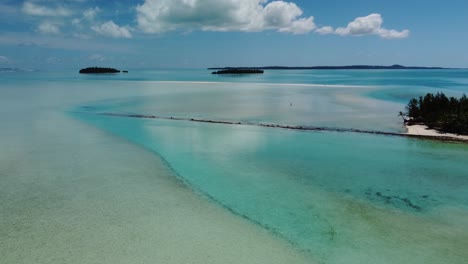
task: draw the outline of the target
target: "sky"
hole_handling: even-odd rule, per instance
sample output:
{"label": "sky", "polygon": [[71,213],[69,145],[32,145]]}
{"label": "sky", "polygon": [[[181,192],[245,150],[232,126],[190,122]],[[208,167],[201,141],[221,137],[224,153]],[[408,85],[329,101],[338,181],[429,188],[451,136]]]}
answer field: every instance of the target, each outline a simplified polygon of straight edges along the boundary
{"label": "sky", "polygon": [[78,68],[93,66],[102,66],[131,69],[144,68],[198,68],[232,66],[280,66],[355,65],[359,64],[378,65],[435,66],[468,68],[468,0],[352,0],[291,0],[279,1],[257,0],[149,0],[129,1],[79,0],[28,0],[24,1],[0,0],[0,68],[13,67],[33,69]]}

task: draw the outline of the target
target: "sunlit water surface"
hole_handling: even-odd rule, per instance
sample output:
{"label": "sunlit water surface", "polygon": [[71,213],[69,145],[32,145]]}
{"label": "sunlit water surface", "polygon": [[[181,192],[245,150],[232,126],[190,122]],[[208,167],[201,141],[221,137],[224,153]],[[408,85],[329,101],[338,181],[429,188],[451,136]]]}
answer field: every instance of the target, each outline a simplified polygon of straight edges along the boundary
{"label": "sunlit water surface", "polygon": [[[353,133],[295,131],[254,126],[261,123],[361,129],[391,132],[404,132],[398,112],[411,97],[438,91],[457,96],[466,91],[468,86],[468,72],[462,70],[438,71],[269,71],[265,75],[227,77],[210,75],[205,71],[179,71],[142,71],[126,75],[82,76],[72,73],[18,73],[2,74],[6,81],[1,84],[1,121],[8,125],[2,132],[1,171],[2,219],[0,252],[11,261],[38,259],[42,262],[78,262],[80,256],[94,260],[101,256],[108,256],[108,263],[118,260],[161,260],[176,263],[192,256],[195,263],[239,262],[266,263],[275,259],[279,262],[358,263],[465,263],[468,254],[468,145]],[[251,125],[212,124],[173,120],[147,119],[101,115],[100,113],[137,114],[243,122]],[[178,249],[201,243],[194,251],[179,255]],[[246,242],[246,249],[232,246]],[[219,247],[208,246],[214,238]],[[120,248],[129,248],[128,252],[116,253]],[[275,249],[275,255],[268,256],[269,249]],[[53,253],[56,246],[60,253]]]}

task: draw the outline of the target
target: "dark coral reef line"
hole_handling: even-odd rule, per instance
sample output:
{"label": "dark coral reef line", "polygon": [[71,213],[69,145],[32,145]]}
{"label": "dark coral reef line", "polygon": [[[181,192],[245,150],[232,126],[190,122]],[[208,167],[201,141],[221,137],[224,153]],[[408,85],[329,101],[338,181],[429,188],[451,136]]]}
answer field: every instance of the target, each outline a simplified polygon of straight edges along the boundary
{"label": "dark coral reef line", "polygon": [[[402,133],[390,132],[374,130],[368,130],[349,128],[330,127],[312,126],[283,125],[281,124],[257,123],[234,121],[203,119],[194,118],[174,117],[140,114],[105,112],[101,112],[99,113],[91,113],[96,115],[122,117],[130,118],[153,119],[194,122],[230,125],[236,125],[253,126],[271,128],[286,129],[304,131],[317,131],[332,132],[353,133],[368,134],[390,136],[394,136],[411,138],[426,139],[449,142],[457,142],[468,143],[468,140],[465,139],[442,136],[418,135],[414,135]],[[89,114],[90,112],[83,112]]]}

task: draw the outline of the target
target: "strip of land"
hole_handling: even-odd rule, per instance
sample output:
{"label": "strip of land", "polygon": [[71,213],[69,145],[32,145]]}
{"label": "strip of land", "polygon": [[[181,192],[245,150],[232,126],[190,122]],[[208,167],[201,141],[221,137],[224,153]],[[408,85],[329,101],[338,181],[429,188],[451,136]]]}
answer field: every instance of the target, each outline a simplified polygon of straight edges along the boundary
{"label": "strip of land", "polygon": [[[101,113],[90,113],[93,114],[107,116],[112,116],[132,118],[157,119],[164,120],[183,121],[218,124],[231,125],[240,125],[285,129],[307,131],[317,131],[342,132],[368,134],[391,136],[395,136],[416,138],[452,142],[459,142],[468,143],[468,136],[462,136],[451,134],[440,134],[440,133],[428,130],[426,132],[420,127],[425,127],[416,125],[412,126],[407,126],[409,132],[405,133],[401,133],[372,130],[368,130],[349,128],[328,127],[310,126],[285,125],[279,124],[255,123],[236,121],[217,120],[176,117],[171,117],[151,115],[122,113],[105,112]],[[89,114],[89,112],[83,112]]]}
{"label": "strip of land", "polygon": [[405,66],[396,64],[388,66],[376,65],[357,65],[335,66],[275,66],[251,67],[231,67],[207,68],[210,70],[219,70],[240,69],[248,69],[271,70],[416,70],[414,69],[420,70],[447,69],[451,69],[453,68],[433,67],[409,66]]}

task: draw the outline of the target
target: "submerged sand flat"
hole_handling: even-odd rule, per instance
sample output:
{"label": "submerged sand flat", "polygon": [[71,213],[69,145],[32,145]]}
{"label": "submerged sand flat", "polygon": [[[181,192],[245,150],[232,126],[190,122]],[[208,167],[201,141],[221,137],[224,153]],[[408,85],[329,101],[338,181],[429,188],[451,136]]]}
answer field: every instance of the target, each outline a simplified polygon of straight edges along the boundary
{"label": "submerged sand flat", "polygon": [[[0,175],[0,254],[2,263],[312,263],[288,243],[243,219],[232,214],[193,192],[175,178],[163,162],[152,153],[121,139],[69,118],[62,114],[49,111],[38,113],[34,117],[22,116],[1,132]],[[3,119],[9,114],[2,114]]]}

